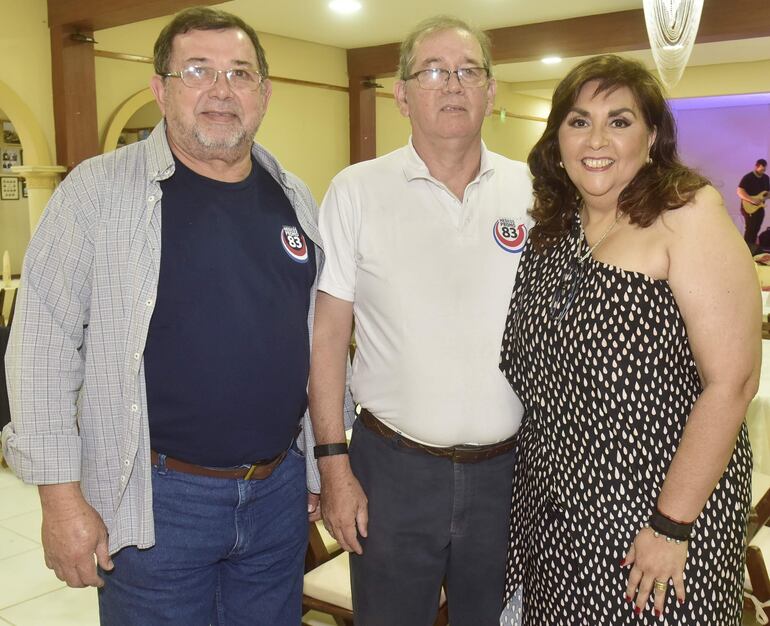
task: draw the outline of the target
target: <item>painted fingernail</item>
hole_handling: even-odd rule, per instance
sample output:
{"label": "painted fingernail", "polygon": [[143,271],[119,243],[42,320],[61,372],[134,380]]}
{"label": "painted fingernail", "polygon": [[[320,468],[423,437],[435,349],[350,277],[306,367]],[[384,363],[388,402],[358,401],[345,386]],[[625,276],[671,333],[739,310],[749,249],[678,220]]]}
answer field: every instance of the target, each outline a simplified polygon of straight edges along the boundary
{"label": "painted fingernail", "polygon": [[685,602],[684,598],[677,598],[677,599],[680,604],[684,604]]}
{"label": "painted fingernail", "polygon": [[620,560],[620,564],[621,566],[625,566],[626,564],[626,559],[624,558]]}
{"label": "painted fingernail", "polygon": [[630,603],[632,602],[632,598],[630,596],[626,595],[625,596],[625,600]]}
{"label": "painted fingernail", "polygon": [[657,609],[655,609],[655,616],[657,617],[659,617],[663,614]]}
{"label": "painted fingernail", "polygon": [[638,605],[634,607],[634,612],[638,615],[641,613],[642,609]]}

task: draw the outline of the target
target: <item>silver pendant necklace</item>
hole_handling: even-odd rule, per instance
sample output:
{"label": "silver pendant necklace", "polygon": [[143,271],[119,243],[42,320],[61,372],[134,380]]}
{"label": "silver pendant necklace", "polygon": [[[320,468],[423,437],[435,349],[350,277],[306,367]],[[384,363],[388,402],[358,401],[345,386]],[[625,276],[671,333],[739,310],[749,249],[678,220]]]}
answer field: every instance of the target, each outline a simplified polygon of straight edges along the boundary
{"label": "silver pendant necklace", "polygon": [[582,219],[580,223],[580,236],[576,254],[578,263],[581,264],[591,255],[614,229],[620,220],[621,215],[619,213],[615,220],[596,242],[585,252],[581,253],[585,236],[582,226]]}

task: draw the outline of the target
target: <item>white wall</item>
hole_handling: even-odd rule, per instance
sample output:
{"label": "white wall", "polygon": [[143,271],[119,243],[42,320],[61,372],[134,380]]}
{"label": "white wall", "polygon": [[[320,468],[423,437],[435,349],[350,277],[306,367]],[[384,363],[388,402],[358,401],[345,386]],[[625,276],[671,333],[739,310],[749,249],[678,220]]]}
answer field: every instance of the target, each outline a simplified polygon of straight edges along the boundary
{"label": "white wall", "polygon": [[[762,158],[770,160],[770,105],[758,105],[674,111],[678,127],[680,155],[686,164],[697,169],[711,180],[713,185],[723,194],[728,211],[741,232],[745,229],[739,209],[739,203],[735,190],[743,175],[752,170],[757,159]],[[770,211],[766,211],[763,229],[770,226]]]}

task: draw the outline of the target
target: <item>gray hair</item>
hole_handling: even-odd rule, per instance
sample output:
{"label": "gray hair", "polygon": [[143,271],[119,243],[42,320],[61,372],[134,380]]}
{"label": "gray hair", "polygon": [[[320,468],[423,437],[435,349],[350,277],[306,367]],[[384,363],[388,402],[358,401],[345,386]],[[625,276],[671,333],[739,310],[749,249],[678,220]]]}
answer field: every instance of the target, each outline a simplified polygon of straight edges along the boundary
{"label": "gray hair", "polygon": [[154,45],[154,67],[157,74],[162,75],[168,72],[174,38],[178,35],[194,30],[209,30],[240,29],[245,33],[254,46],[257,59],[258,70],[264,79],[268,78],[268,66],[264,50],[254,29],[237,16],[221,10],[199,6],[186,9],[176,14],[172,20],[161,32]]}
{"label": "gray hair", "polygon": [[466,32],[475,38],[479,44],[482,52],[484,68],[491,74],[491,42],[489,37],[483,30],[479,29],[456,17],[444,15],[439,15],[427,19],[418,24],[405,38],[400,47],[398,74],[399,80],[405,80],[411,73],[411,67],[414,60],[414,51],[417,45],[426,37],[434,33],[449,30],[458,30]]}

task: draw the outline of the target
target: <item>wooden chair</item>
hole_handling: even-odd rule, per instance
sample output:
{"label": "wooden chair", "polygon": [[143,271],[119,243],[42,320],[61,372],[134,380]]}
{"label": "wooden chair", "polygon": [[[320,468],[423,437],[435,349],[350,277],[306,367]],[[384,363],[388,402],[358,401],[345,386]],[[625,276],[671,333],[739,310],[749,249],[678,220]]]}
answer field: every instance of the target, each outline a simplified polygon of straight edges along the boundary
{"label": "wooden chair", "polygon": [[[9,290],[5,289],[0,286],[0,326],[5,326],[10,327],[13,319],[15,308],[18,289],[13,289]],[[9,297],[11,302],[9,309],[9,313],[7,319],[4,317],[5,305],[6,301]]]}
{"label": "wooden chair", "polygon": [[[349,555],[344,551],[333,556],[327,551],[325,542],[318,525],[310,524],[309,552],[316,551],[311,559],[321,564],[304,574],[303,616],[312,610],[331,615],[338,626],[353,626],[352,596],[350,586]],[[448,626],[448,610],[445,593],[442,588],[435,626]]]}
{"label": "wooden chair", "polygon": [[770,605],[770,578],[767,571],[764,555],[770,556],[770,528],[766,524],[770,518],[770,476],[754,471],[752,475],[752,500],[747,533],[746,566],[746,573],[744,601],[744,609],[758,611],[766,609],[762,605],[766,604]]}
{"label": "wooden chair", "polygon": [[310,523],[309,534],[309,539],[305,562],[305,573],[306,573],[331,559],[339,554],[343,551],[339,544],[326,530],[321,522]]}
{"label": "wooden chair", "polygon": [[15,308],[17,300],[18,289],[14,289],[11,295],[11,303],[9,315],[5,325],[9,327],[11,326],[14,316]]}

